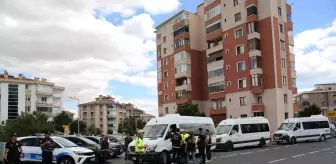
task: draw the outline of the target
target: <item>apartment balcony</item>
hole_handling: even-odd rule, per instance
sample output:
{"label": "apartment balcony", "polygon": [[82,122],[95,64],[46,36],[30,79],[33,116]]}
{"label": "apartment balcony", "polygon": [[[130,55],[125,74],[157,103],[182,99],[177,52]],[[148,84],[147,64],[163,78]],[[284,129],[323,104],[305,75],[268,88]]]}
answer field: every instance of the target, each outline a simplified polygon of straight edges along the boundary
{"label": "apartment balcony", "polygon": [[265,109],[265,107],[263,103],[252,103],[252,111],[264,111]]}
{"label": "apartment balcony", "polygon": [[188,71],[175,73],[175,78],[189,77],[191,77],[191,71],[190,70]]}
{"label": "apartment balcony", "polygon": [[263,73],[263,69],[261,68],[251,68],[250,71],[250,75],[260,74],[261,76]]}
{"label": "apartment balcony", "polygon": [[216,40],[214,39],[218,38],[222,37],[222,31],[223,30],[219,29],[206,35],[206,39],[207,41]]}
{"label": "apartment balcony", "polygon": [[61,98],[62,97],[61,94],[53,94],[53,97],[56,98]]}
{"label": "apartment balcony", "polygon": [[115,120],[111,121],[107,121],[107,122],[110,126],[110,124],[116,125],[117,123],[117,121]]}
{"label": "apartment balcony", "polygon": [[254,50],[250,50],[249,53],[249,57],[260,56],[261,56],[261,50],[257,49],[252,49]]}
{"label": "apartment balcony", "polygon": [[25,96],[31,96],[31,90],[27,89],[25,91]]}
{"label": "apartment balcony", "polygon": [[288,35],[288,44],[290,45],[294,45],[294,39],[293,35],[289,36],[291,35]]}
{"label": "apartment balcony", "polygon": [[211,116],[222,115],[226,115],[227,111],[227,109],[225,105],[224,107],[222,107],[214,109],[215,108],[210,109],[209,114]]}
{"label": "apartment balcony", "polygon": [[175,91],[185,90],[188,91],[192,91],[192,87],[191,84],[185,84],[183,85],[177,86],[175,87]]}
{"label": "apartment balcony", "polygon": [[261,86],[252,86],[251,89],[251,93],[255,94],[259,94],[264,92],[264,88],[263,85],[259,85]]}
{"label": "apartment balcony", "polygon": [[295,70],[291,70],[291,78],[296,78],[296,71]]}
{"label": "apartment balcony", "polygon": [[207,69],[210,70],[214,68],[223,67],[224,63],[224,60],[216,60],[218,61],[209,62],[207,65]]}
{"label": "apartment balcony", "polygon": [[53,107],[53,103],[51,102],[37,102],[37,106],[40,107]]}
{"label": "apartment balcony", "polygon": [[255,38],[260,39],[260,33],[258,32],[252,32],[254,33],[249,33],[248,36],[248,40]]}
{"label": "apartment balcony", "polygon": [[179,90],[181,91],[176,91],[175,96],[176,94],[176,103],[178,104],[191,103],[191,92],[189,91],[183,90]]}
{"label": "apartment balcony", "polygon": [[111,113],[106,116],[109,118],[117,118],[117,114],[115,113]]}
{"label": "apartment balcony", "polygon": [[225,99],[226,94],[225,91],[223,91],[221,92],[209,93],[209,100],[212,100]]}
{"label": "apartment balcony", "polygon": [[31,101],[25,101],[25,106],[31,106]]}
{"label": "apartment balcony", "polygon": [[245,7],[248,7],[252,5],[258,6],[258,0],[245,0]]}
{"label": "apartment balcony", "polygon": [[175,36],[174,36],[173,40],[176,41],[183,38],[189,39],[190,37],[190,33],[188,32],[183,32],[179,34]]}
{"label": "apartment balcony", "polygon": [[180,60],[174,61],[174,65],[186,64],[190,65],[191,64],[191,60],[190,56],[187,57]]}
{"label": "apartment balcony", "polygon": [[183,19],[185,20],[182,20],[177,23],[173,25],[173,30],[175,30],[183,26],[189,26],[189,20],[187,19]]}
{"label": "apartment balcony", "polygon": [[223,50],[223,42],[221,41],[219,41],[217,45],[213,45],[215,44],[213,43],[210,44],[210,48],[206,50],[206,54],[207,56],[213,53]]}
{"label": "apartment balcony", "polygon": [[43,91],[38,91],[37,90],[36,95],[49,96],[53,96],[53,92]]}

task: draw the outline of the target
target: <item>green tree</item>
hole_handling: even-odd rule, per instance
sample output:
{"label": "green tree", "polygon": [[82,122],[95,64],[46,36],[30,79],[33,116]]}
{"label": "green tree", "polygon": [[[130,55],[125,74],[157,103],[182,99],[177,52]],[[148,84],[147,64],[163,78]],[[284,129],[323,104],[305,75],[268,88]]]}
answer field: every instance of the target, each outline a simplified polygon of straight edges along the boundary
{"label": "green tree", "polygon": [[102,130],[99,128],[97,128],[93,125],[91,125],[88,129],[88,130],[89,135],[98,135],[102,134]]}
{"label": "green tree", "polygon": [[184,104],[182,104],[178,105],[176,113],[181,115],[182,116],[198,116],[205,117],[205,113],[200,113],[199,111],[198,104],[194,104],[186,103]]}
{"label": "green tree", "polygon": [[128,118],[127,118],[122,121],[121,120],[121,124],[119,124],[118,129],[118,133],[125,133],[130,134],[132,135],[136,133],[136,130],[141,129],[143,129],[146,124],[147,123],[142,120],[142,119],[130,117]]}
{"label": "green tree", "polygon": [[[76,133],[77,135],[78,131],[78,121],[76,120],[72,122],[69,127],[72,134]],[[79,123],[79,129],[81,134],[86,134],[86,131],[87,127],[86,123],[80,120]]]}
{"label": "green tree", "polygon": [[109,128],[107,133],[109,134],[113,134],[113,130],[110,129]]}
{"label": "green tree", "polygon": [[68,112],[64,111],[62,111],[62,112],[56,115],[53,119],[53,123],[55,127],[56,130],[62,132],[64,131],[63,125],[70,125],[73,121],[73,115]]}
{"label": "green tree", "polygon": [[310,117],[312,115],[319,115],[321,114],[321,110],[316,104],[312,104],[314,105],[311,105],[307,107],[306,107],[301,111],[298,112],[298,116],[301,117]]}

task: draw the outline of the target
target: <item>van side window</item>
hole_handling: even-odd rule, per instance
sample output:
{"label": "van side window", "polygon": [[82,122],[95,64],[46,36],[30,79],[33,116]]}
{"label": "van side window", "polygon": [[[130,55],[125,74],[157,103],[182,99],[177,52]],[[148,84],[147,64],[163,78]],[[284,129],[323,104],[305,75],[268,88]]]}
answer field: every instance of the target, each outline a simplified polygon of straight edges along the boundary
{"label": "van side window", "polygon": [[301,124],[299,123],[297,123],[296,126],[298,129],[301,129]]}
{"label": "van side window", "polygon": [[269,126],[267,123],[262,123],[260,124],[243,124],[239,125],[241,126],[241,129],[243,134],[246,133],[253,133],[264,132],[268,132],[270,131]]}
{"label": "van side window", "polygon": [[235,130],[238,134],[239,130],[238,125],[234,125],[232,129],[233,130]]}

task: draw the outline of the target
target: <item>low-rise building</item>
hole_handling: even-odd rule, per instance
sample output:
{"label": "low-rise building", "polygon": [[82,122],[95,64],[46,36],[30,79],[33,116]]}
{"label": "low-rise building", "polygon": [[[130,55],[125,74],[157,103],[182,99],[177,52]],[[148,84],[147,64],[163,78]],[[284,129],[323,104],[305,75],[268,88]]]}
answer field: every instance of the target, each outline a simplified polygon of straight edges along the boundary
{"label": "low-rise building", "polygon": [[154,118],[156,117],[150,114],[145,114],[147,113],[143,114],[142,120],[145,122],[149,122],[152,118]]}

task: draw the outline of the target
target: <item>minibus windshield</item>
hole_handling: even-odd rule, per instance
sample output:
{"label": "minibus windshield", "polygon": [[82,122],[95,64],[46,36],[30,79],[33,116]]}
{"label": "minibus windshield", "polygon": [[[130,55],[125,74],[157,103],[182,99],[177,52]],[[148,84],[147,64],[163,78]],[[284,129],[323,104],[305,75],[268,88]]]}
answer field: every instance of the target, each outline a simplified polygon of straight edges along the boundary
{"label": "minibus windshield", "polygon": [[279,128],[278,130],[283,130],[288,131],[292,130],[295,124],[296,123],[282,123]]}
{"label": "minibus windshield", "polygon": [[144,127],[143,132],[144,130],[144,136],[142,137],[146,138],[150,138],[155,139],[162,137],[163,137],[168,125],[166,124],[159,124],[155,125],[148,125]]}
{"label": "minibus windshield", "polygon": [[219,125],[216,129],[216,134],[219,135],[224,134],[228,134],[232,126],[233,125]]}

